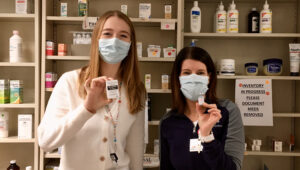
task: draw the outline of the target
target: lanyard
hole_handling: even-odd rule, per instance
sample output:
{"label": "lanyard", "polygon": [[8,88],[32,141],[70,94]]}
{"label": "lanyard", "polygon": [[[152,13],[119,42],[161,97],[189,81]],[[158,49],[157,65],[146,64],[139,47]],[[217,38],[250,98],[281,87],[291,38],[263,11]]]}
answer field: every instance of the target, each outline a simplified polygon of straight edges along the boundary
{"label": "lanyard", "polygon": [[[113,125],[113,136],[114,148],[114,152],[110,154],[110,156],[113,162],[114,161],[117,165],[118,158],[116,153],[117,151],[117,139],[116,132],[118,121],[120,109],[121,99],[121,91],[120,94],[117,100],[117,112],[116,119],[114,119],[110,109],[108,105],[105,105],[105,109],[108,114],[110,115],[111,121]],[[121,90],[121,84],[120,86],[120,92]]]}

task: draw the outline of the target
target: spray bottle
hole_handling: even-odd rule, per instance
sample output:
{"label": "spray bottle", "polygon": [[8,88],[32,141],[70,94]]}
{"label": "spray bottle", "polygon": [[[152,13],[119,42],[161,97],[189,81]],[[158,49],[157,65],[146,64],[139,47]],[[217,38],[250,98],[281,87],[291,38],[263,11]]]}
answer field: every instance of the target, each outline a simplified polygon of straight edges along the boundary
{"label": "spray bottle", "polygon": [[227,32],[230,33],[238,33],[239,31],[239,13],[234,2],[234,0],[232,2],[232,4],[230,4],[229,9],[227,15]]}
{"label": "spray bottle", "polygon": [[260,33],[272,33],[272,12],[269,8],[269,4],[267,2],[267,0],[266,0],[264,5],[263,8],[263,9],[260,14]]}
{"label": "spray bottle", "polygon": [[215,16],[215,32],[218,33],[226,33],[226,20],[227,14],[225,10],[224,11],[224,6],[222,2],[223,1],[221,1],[217,9]]}

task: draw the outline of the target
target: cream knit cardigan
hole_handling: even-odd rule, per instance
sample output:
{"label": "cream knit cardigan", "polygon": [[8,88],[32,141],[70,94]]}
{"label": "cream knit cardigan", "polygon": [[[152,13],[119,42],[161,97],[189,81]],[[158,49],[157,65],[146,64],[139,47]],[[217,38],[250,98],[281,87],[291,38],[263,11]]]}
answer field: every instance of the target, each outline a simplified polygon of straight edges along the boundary
{"label": "cream knit cardigan", "polygon": [[[77,92],[77,83],[79,70],[75,70],[63,74],[57,83],[50,98],[43,118],[38,128],[38,141],[41,148],[45,151],[51,151],[62,146],[60,166],[59,170],[103,170],[107,169],[130,170],[143,170],[143,165],[145,114],[144,110],[133,115],[129,113],[125,94],[124,85],[121,89],[121,99],[120,110],[117,127],[117,145],[118,165],[113,164],[109,155],[114,152],[113,135],[113,127],[109,116],[106,112],[104,108],[99,109],[96,114],[92,114],[83,107],[84,100],[80,98]],[[117,102],[115,101],[109,105],[115,120],[117,111]]]}

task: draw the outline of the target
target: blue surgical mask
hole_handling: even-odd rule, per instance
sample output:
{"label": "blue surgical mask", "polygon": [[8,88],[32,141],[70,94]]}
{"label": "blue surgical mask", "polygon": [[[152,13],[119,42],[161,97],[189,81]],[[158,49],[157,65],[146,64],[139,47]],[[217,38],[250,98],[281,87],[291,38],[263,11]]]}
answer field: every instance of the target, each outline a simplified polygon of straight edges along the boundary
{"label": "blue surgical mask", "polygon": [[206,93],[208,89],[208,82],[209,84],[208,76],[202,76],[194,74],[190,74],[192,75],[182,76],[179,77],[179,78],[181,86],[181,91],[186,98],[192,101],[197,101],[200,96],[204,96]]}
{"label": "blue surgical mask", "polygon": [[128,54],[131,44],[131,43],[123,41],[117,38],[113,38],[109,39],[99,39],[99,51],[101,55],[100,55],[105,62],[111,64],[115,64],[121,62]]}

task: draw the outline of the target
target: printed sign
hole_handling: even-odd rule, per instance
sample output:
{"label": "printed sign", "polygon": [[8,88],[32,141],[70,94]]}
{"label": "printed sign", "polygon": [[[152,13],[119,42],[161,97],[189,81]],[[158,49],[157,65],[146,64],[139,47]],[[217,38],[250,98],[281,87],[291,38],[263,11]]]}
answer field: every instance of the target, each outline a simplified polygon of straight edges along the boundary
{"label": "printed sign", "polygon": [[240,110],[244,125],[249,126],[273,126],[273,118],[272,95],[272,83],[270,79],[238,79],[236,81],[235,96],[235,100]]}
{"label": "printed sign", "polygon": [[167,21],[162,21],[161,24],[161,30],[175,30],[175,22],[170,20],[165,20]]}
{"label": "printed sign", "polygon": [[97,21],[98,21],[99,17],[85,17],[85,18],[82,25],[83,30],[93,30],[95,26]]}

